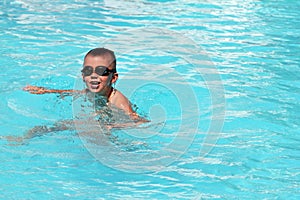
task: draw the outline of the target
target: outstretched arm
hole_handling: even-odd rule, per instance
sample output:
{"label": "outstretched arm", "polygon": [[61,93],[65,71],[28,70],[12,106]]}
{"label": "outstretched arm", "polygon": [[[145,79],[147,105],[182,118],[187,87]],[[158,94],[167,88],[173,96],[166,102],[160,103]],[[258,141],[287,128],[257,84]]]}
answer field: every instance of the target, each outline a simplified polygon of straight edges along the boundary
{"label": "outstretched arm", "polygon": [[82,93],[82,91],[78,90],[74,90],[70,89],[66,90],[56,89],[50,89],[43,87],[33,86],[29,85],[23,88],[24,91],[27,91],[32,94],[39,94],[54,93],[66,95],[69,95],[73,93]]}

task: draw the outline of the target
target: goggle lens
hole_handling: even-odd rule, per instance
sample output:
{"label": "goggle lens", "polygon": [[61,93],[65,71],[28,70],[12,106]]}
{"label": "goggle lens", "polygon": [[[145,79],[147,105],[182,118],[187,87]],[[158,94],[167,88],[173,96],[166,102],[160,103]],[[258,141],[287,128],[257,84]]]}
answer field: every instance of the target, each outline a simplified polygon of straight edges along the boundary
{"label": "goggle lens", "polygon": [[[100,76],[107,76],[110,74],[108,73],[114,72],[115,74],[116,70],[115,69],[111,70],[104,66],[97,66],[95,69],[95,73],[99,75]],[[90,76],[94,71],[93,67],[89,66],[85,66],[81,71],[84,77],[85,76]]]}

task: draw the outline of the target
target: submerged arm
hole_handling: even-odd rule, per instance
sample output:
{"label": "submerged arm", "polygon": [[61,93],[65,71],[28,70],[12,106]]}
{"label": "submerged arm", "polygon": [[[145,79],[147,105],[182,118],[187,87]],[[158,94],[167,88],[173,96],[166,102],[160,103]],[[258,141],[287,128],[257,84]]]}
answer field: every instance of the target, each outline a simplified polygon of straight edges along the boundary
{"label": "submerged arm", "polygon": [[115,107],[123,111],[125,115],[126,115],[130,118],[131,122],[120,123],[116,124],[111,124],[107,127],[110,128],[131,128],[139,126],[141,124],[145,123],[150,122],[150,121],[140,116],[132,109],[132,105],[131,103],[120,91],[116,90],[115,91],[114,95],[110,98],[110,103]]}

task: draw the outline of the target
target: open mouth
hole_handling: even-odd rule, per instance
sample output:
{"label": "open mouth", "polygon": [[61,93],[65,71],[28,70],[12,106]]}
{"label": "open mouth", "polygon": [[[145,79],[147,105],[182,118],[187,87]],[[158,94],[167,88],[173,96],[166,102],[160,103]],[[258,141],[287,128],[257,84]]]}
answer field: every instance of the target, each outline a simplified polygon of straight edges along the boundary
{"label": "open mouth", "polygon": [[98,89],[101,82],[95,81],[91,81],[90,84],[92,89]]}

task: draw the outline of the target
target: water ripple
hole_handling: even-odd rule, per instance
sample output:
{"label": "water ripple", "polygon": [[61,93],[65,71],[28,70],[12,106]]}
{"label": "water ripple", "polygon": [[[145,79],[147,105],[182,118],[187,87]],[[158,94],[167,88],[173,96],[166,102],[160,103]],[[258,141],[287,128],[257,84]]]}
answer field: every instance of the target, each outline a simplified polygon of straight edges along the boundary
{"label": "water ripple", "polygon": [[[211,115],[211,104],[205,82],[195,69],[183,60],[160,52],[156,49],[145,52],[138,51],[119,56],[120,88],[128,89],[132,85],[126,85],[126,80],[136,79],[139,74],[140,80],[152,80],[152,76],[165,77],[169,74],[164,69],[169,68],[185,74],[187,80],[199,96],[199,105],[202,109],[200,129],[189,149],[175,162],[160,172],[145,174],[131,174],[111,169],[94,160],[83,146],[78,137],[72,132],[56,132],[40,138],[35,138],[27,144],[19,146],[10,146],[1,139],[0,157],[3,162],[0,171],[1,198],[23,199],[25,195],[28,199],[57,198],[102,199],[243,199],[297,199],[299,195],[299,167],[300,94],[299,58],[300,48],[300,20],[299,15],[300,3],[296,1],[212,1],[154,1],[105,1],[74,0],[45,2],[41,0],[18,0],[0,2],[1,73],[0,88],[1,101],[0,128],[1,136],[13,135],[18,136],[28,129],[43,122],[48,123],[71,112],[66,102],[53,100],[55,97],[26,96],[20,89],[27,84],[41,84],[46,86],[67,88],[72,86],[75,78],[80,76],[79,70],[85,52],[126,31],[146,27],[163,27],[190,38],[205,50],[216,66],[221,77],[225,90],[227,112],[223,130],[211,153],[204,160],[198,157]],[[169,141],[174,135],[163,134],[148,142],[158,148],[162,146],[162,140]],[[156,73],[152,71],[135,71],[130,74],[132,68],[137,67],[137,63],[152,65]],[[162,97],[161,102],[171,102],[159,91],[153,91],[151,98]],[[143,96],[140,100],[134,96],[134,100],[141,104],[146,104],[147,92],[141,89]],[[139,45],[152,46],[144,41],[135,41],[133,37],[129,44],[135,47]],[[179,80],[173,77],[168,80],[174,84]],[[191,104],[189,115],[195,117]],[[42,102],[54,103],[53,107]],[[176,126],[169,125],[170,130]]]}

